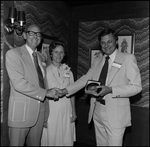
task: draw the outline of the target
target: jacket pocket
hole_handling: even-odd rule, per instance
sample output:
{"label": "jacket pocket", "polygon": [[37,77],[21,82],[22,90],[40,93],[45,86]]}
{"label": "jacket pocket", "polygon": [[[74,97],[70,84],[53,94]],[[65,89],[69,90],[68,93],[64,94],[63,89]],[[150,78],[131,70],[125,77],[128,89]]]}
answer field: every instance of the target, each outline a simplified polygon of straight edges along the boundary
{"label": "jacket pocket", "polygon": [[12,102],[10,103],[11,107],[10,105],[10,110],[9,111],[10,115],[9,115],[11,120],[14,121],[26,121],[28,116],[28,112],[29,108],[27,107],[29,107],[29,103],[21,101],[14,101],[16,102]]}

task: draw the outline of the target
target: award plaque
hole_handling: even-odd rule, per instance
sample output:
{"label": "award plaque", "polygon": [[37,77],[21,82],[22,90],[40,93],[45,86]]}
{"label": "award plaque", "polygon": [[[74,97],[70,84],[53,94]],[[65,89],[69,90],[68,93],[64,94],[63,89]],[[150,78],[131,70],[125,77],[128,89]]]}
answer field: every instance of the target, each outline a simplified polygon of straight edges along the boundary
{"label": "award plaque", "polygon": [[100,86],[100,82],[98,81],[92,80],[88,80],[88,81],[85,87],[85,91],[92,92],[98,92],[99,93],[101,89],[102,88],[98,88],[96,87]]}

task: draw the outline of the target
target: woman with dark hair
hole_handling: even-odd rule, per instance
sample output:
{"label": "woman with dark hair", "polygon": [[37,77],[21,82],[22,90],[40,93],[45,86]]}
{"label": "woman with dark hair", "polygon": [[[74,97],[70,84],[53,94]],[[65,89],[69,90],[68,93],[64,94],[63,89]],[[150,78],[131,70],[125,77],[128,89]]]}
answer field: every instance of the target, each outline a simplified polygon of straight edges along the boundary
{"label": "woman with dark hair", "polygon": [[[47,123],[47,126],[45,123],[45,127],[43,131],[42,142],[41,146],[73,146],[73,144],[75,140],[75,125],[74,121],[76,120],[75,99],[76,98],[72,97],[68,98],[64,96],[57,101],[49,100],[49,107],[50,111]],[[48,90],[51,87],[56,87],[60,89],[66,88],[68,86],[74,82],[74,78],[69,66],[67,64],[63,63],[62,62],[65,56],[65,44],[59,41],[54,41],[50,44],[49,48],[49,52],[51,60],[51,64],[47,67],[46,72],[46,86]]]}

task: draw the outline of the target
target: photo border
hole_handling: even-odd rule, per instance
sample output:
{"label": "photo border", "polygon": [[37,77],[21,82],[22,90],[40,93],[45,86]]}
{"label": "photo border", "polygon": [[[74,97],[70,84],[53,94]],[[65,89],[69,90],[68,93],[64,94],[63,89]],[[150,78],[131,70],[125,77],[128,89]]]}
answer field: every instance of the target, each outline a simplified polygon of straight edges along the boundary
{"label": "photo border", "polygon": [[118,50],[122,52],[124,51],[121,51],[121,42],[123,42],[123,39],[126,39],[127,43],[129,46],[127,48],[127,53],[135,54],[134,53],[134,46],[135,38],[135,34],[119,34],[118,37]]}
{"label": "photo border", "polygon": [[103,53],[101,51],[100,49],[90,49],[90,61],[89,66],[91,67],[93,60],[96,56],[100,56],[98,55]]}

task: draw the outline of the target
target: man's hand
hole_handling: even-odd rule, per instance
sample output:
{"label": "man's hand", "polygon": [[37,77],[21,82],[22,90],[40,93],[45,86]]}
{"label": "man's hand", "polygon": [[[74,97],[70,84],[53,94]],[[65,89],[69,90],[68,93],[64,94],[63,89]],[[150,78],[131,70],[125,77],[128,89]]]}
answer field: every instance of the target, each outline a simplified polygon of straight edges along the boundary
{"label": "man's hand", "polygon": [[50,88],[52,89],[48,89],[47,92],[46,97],[51,98],[55,99],[53,100],[58,100],[59,98],[59,93],[61,93],[61,90],[57,88]]}
{"label": "man's hand", "polygon": [[[85,88],[85,93],[88,94],[94,95],[96,97],[102,97],[108,94],[108,93],[112,93],[112,88],[107,86],[99,85],[101,86],[97,86],[97,90],[95,92],[95,90],[86,90]],[[97,91],[99,90],[100,88],[100,91]]]}
{"label": "man's hand", "polygon": [[94,92],[91,94],[97,97],[101,96],[102,97],[103,97],[108,94],[111,93],[112,93],[112,87],[104,86],[105,85],[101,85],[96,87],[99,89],[100,88],[101,89],[100,92],[96,93],[98,92]]}
{"label": "man's hand", "polygon": [[59,89],[58,94],[59,99],[60,98],[66,95],[67,93],[68,95],[68,92],[66,88],[62,89]]}

